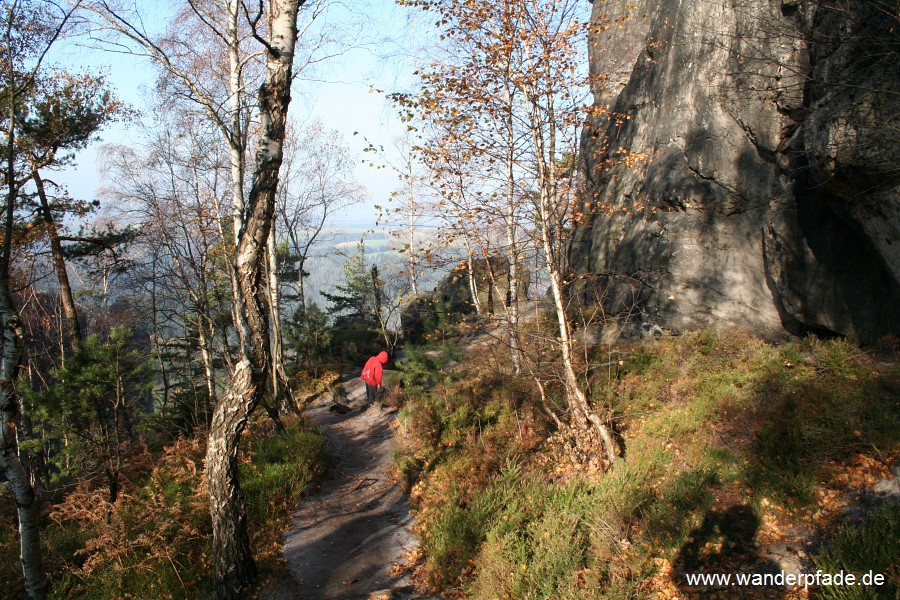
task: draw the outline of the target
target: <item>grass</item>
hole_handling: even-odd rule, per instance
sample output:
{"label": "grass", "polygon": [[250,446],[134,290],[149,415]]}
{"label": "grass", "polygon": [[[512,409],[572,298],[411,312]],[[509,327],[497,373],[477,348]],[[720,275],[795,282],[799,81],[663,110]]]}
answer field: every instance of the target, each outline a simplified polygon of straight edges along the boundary
{"label": "grass", "polygon": [[[672,569],[671,584],[678,586],[679,569],[690,563],[733,567],[735,560],[760,561],[759,540],[797,524],[827,529],[840,512],[828,501],[854,486],[834,482],[877,476],[900,454],[900,370],[894,357],[879,361],[847,341],[810,339],[776,348],[739,332],[702,331],[627,348],[617,377],[600,374],[593,396],[610,402],[626,445],[627,461],[607,474],[588,471],[569,461],[550,431],[526,382],[514,380],[488,355],[469,356],[453,377],[430,388],[412,387],[401,415],[403,444],[396,460],[410,487],[426,559],[419,578],[435,590],[454,590],[469,598],[648,598],[663,561]],[[880,516],[873,526],[838,535],[831,552],[850,557],[856,550],[840,536],[861,536],[865,544],[898,538]],[[598,364],[607,362],[605,350],[596,357]],[[414,378],[426,378],[419,365]],[[860,473],[856,463],[870,466]]]}
{"label": "grass", "polygon": [[826,573],[853,573],[860,577],[868,573],[884,575],[886,579],[883,585],[859,587],[822,586],[821,597],[825,600],[855,600],[896,599],[900,593],[898,582],[900,563],[900,546],[896,543],[900,538],[900,505],[887,505],[874,510],[862,525],[855,526],[851,525],[842,527],[835,535],[829,548],[816,559],[816,567]]}
{"label": "grass", "polygon": [[[51,598],[181,598],[211,595],[211,528],[203,469],[204,447],[202,439],[181,439],[156,454],[144,453],[131,462],[137,466],[128,478],[109,524],[104,523],[106,508],[103,491],[83,486],[52,507],[42,531],[45,567],[51,578]],[[325,468],[328,457],[324,434],[299,419],[289,423],[285,435],[276,435],[268,419],[251,424],[244,436],[240,470],[253,552],[263,579],[281,569],[277,543],[309,480]],[[11,513],[2,515],[5,522],[0,529],[0,576],[8,583],[3,592],[10,598],[24,597],[18,558],[18,542]]]}
{"label": "grass", "polygon": [[327,445],[324,435],[320,430],[299,421],[286,429],[285,435],[277,435],[271,422],[266,420],[265,431],[257,431],[255,435],[248,439],[246,453],[250,460],[241,466],[240,472],[252,544],[262,579],[280,572],[280,540],[285,528],[312,478],[324,471],[329,461]]}

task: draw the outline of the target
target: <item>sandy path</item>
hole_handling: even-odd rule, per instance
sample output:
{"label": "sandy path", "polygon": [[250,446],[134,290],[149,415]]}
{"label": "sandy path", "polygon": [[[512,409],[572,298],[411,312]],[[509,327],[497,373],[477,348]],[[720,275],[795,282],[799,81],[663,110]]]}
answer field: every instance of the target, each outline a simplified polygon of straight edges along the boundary
{"label": "sandy path", "polygon": [[[292,529],[284,536],[283,551],[296,585],[291,595],[295,599],[417,598],[407,576],[392,577],[390,568],[417,545],[410,531],[412,519],[402,490],[392,482],[389,474],[393,449],[392,412],[377,404],[341,415],[328,409],[333,405],[330,396],[311,405],[305,413],[310,420],[325,430],[335,461],[331,474],[320,482],[320,488],[305,499],[295,515]],[[373,593],[388,590],[386,594]]]}

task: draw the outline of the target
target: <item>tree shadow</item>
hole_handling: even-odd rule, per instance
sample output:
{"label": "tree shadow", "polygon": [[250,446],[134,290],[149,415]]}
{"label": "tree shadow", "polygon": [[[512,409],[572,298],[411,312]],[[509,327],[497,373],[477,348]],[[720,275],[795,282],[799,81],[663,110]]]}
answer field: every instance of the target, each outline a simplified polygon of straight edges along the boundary
{"label": "tree shadow", "polygon": [[745,432],[748,459],[747,484],[757,497],[773,497],[798,507],[814,502],[813,486],[825,476],[829,464],[848,460],[857,453],[895,445],[899,426],[896,399],[900,393],[900,382],[895,373],[873,369],[865,362],[854,358],[855,347],[835,340],[821,343],[805,354],[785,355],[784,360],[815,361],[817,371],[789,368],[765,374],[755,383],[757,390],[752,409],[735,418],[722,432],[726,439],[737,440]]}

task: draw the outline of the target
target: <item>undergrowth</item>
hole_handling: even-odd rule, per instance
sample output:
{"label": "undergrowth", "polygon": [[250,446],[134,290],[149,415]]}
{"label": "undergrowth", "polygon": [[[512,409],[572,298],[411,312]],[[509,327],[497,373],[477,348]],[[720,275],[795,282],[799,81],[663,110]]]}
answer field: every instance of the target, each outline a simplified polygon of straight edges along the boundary
{"label": "undergrowth", "polygon": [[[473,598],[647,598],[664,586],[680,589],[685,569],[734,570],[769,566],[759,547],[798,526],[813,532],[830,531],[839,520],[839,497],[889,475],[898,455],[900,372],[895,357],[875,359],[847,341],[814,339],[775,348],[743,333],[703,331],[619,349],[622,362],[617,372],[597,373],[593,396],[611,404],[626,451],[626,461],[607,474],[582,470],[561,451],[527,382],[512,377],[488,350],[465,358],[453,377],[436,383],[433,388],[409,387],[401,419],[401,448],[396,458],[418,510],[417,526],[426,558],[417,577],[428,587]],[[839,534],[819,567],[861,569],[866,561],[881,566],[886,557],[851,561],[857,548],[896,538],[896,512],[872,515],[868,526]],[[596,363],[608,364],[608,349],[597,349]]]}
{"label": "undergrowth", "polygon": [[[204,470],[205,440],[201,434],[193,438],[181,438],[154,454],[143,448],[134,457],[121,494],[106,523],[106,489],[83,485],[50,508],[41,532],[45,566],[51,581],[51,598],[192,598],[209,596],[212,590],[209,504]],[[275,546],[310,479],[326,467],[327,449],[322,432],[298,419],[288,423],[285,435],[275,435],[271,422],[265,419],[250,425],[243,439],[240,471],[253,552],[263,578],[280,568],[280,555]],[[0,527],[0,576],[7,584],[0,593],[12,598],[25,597],[18,557],[18,542],[11,502],[4,498],[7,509],[0,518],[4,521]]]}
{"label": "undergrowth", "polygon": [[879,588],[869,587],[852,588],[840,586],[826,587],[822,589],[822,598],[828,600],[873,600],[879,598],[897,598],[900,593],[900,548],[896,542],[900,539],[900,505],[885,505],[874,510],[861,526],[844,526],[835,535],[828,549],[815,560],[816,567],[824,572],[835,573],[842,571],[849,573],[863,574],[870,573],[886,575],[887,582]]}

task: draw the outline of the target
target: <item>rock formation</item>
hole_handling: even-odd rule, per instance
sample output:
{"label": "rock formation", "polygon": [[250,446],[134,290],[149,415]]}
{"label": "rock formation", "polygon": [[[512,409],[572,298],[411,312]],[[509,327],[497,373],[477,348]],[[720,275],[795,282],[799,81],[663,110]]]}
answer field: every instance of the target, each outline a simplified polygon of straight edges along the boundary
{"label": "rock formation", "polygon": [[[467,262],[462,261],[437,283],[434,290],[420,294],[412,299],[403,307],[400,317],[404,338],[408,341],[420,341],[427,332],[428,327],[435,327],[442,319],[451,321],[465,315],[476,313],[469,282]],[[487,267],[489,261],[482,259],[473,261],[475,283],[482,311],[487,314],[502,312],[507,300],[509,285],[509,262],[505,256],[492,256],[490,260],[490,273]],[[519,300],[526,300],[531,277],[528,269],[521,269],[519,277]]]}
{"label": "rock formation", "polygon": [[630,5],[595,0],[590,35],[591,68],[596,110],[586,128],[583,142],[588,218],[576,228],[570,242],[569,262],[577,277],[571,293],[601,296],[608,309],[677,330],[706,326],[744,328],[769,338],[809,332],[854,336],[865,342],[900,330],[900,24],[895,8],[876,0],[733,0],[727,1],[637,0]]}

